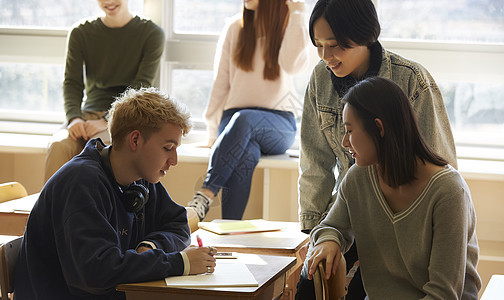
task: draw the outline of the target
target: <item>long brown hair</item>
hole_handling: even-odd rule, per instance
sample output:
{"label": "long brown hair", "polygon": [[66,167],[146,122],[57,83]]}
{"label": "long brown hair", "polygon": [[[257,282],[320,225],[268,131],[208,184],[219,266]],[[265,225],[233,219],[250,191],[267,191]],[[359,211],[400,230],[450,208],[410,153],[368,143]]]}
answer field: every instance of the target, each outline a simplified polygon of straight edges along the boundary
{"label": "long brown hair", "polygon": [[[253,60],[256,44],[256,40],[257,36],[264,37],[263,57],[265,62],[263,73],[263,78],[267,80],[274,80],[278,78],[280,74],[280,67],[278,63],[278,57],[285,30],[288,23],[288,8],[284,0],[260,0],[256,12],[247,9],[243,8],[242,27],[239,34],[233,57],[234,63],[240,68],[245,71],[253,71]],[[257,15],[254,23],[254,16],[257,12]]]}
{"label": "long brown hair", "polygon": [[[363,123],[364,129],[372,138],[376,147],[382,176],[388,185],[394,188],[400,185],[407,184],[414,180],[417,167],[416,156],[423,162],[427,161],[435,165],[443,166],[449,163],[435,152],[424,140],[420,131],[414,111],[404,91],[392,80],[380,77],[369,77],[353,86],[343,98],[342,102],[353,107]],[[375,119],[381,119],[386,134],[382,137],[380,131],[376,125]]]}

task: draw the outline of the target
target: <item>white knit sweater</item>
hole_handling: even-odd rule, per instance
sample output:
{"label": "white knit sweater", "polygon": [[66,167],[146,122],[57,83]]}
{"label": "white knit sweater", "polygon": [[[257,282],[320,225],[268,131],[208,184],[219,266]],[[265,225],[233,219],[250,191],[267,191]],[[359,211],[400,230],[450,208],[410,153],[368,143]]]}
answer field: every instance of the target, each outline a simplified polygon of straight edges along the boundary
{"label": "white knit sweater", "polygon": [[279,54],[280,77],[273,81],[263,79],[264,60],[262,56],[263,38],[258,38],[253,60],[253,71],[247,72],[239,68],[233,63],[232,54],[236,45],[241,25],[241,16],[236,16],[225,30],[226,34],[221,36],[217,47],[216,60],[217,72],[210,98],[206,108],[205,115],[209,137],[216,137],[218,127],[223,111],[232,108],[257,107],[295,112],[297,104],[301,109],[301,98],[297,96],[294,90],[291,75],[304,70],[308,64],[308,54],[307,47],[309,40],[304,13],[294,12],[289,15],[289,23],[286,29]]}

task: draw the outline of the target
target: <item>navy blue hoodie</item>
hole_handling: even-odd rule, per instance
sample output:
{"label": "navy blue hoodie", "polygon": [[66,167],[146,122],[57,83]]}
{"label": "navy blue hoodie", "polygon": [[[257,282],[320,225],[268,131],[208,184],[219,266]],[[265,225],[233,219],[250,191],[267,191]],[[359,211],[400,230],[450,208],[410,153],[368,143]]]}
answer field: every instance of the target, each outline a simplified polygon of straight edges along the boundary
{"label": "navy blue hoodie", "polygon": [[[123,205],[118,185],[113,178],[109,177],[103,167],[100,158],[101,140],[95,139],[88,142],[83,152],[64,165],[45,185],[29,217],[20,252],[15,275],[15,299],[125,299],[124,293],[115,291],[115,286],[124,283],[158,280],[168,276],[182,275],[184,266],[180,252],[190,244],[190,232],[185,208],[173,202],[161,183],[151,184],[144,180],[138,182],[149,189],[149,199],[143,210],[138,213],[128,212]],[[159,248],[139,254],[134,250],[138,243],[145,240],[152,241]]]}

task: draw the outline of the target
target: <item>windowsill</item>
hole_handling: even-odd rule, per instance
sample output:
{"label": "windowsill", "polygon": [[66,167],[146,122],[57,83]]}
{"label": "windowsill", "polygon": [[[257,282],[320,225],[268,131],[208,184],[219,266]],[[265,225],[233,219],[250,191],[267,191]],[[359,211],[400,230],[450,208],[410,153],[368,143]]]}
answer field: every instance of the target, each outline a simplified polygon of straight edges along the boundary
{"label": "windowsill", "polygon": [[0,120],[0,133],[10,133],[24,135],[35,135],[50,136],[62,127],[63,122],[59,123],[35,122],[30,122],[10,121]]}
{"label": "windowsill", "polygon": [[[290,149],[284,154],[276,155],[272,155],[262,156],[256,168],[270,168],[287,169],[298,170],[299,151]],[[203,163],[208,164],[211,152],[211,148],[205,148],[199,147],[189,144],[183,144],[177,149],[178,155],[178,162]]]}
{"label": "windowsill", "polygon": [[496,181],[504,181],[504,161],[477,160],[463,159],[457,159],[458,165],[458,169],[464,178],[465,179],[481,180]]}
{"label": "windowsill", "polygon": [[478,242],[480,250],[480,260],[499,261],[504,261],[504,242],[500,241],[492,241],[478,240]]}
{"label": "windowsill", "polygon": [[52,136],[46,135],[25,134],[15,133],[10,133],[0,132],[0,153],[39,154],[45,154],[46,150]]}
{"label": "windowsill", "polygon": [[[47,135],[29,134],[6,132],[0,132],[0,153],[33,154],[45,154],[48,144],[53,136]],[[465,179],[485,180],[494,181],[504,181],[504,161],[500,158],[493,160],[487,158],[483,159],[459,158],[458,163],[459,170]],[[299,151],[291,148],[286,154],[279,155],[263,156],[260,161],[257,167],[262,168],[298,169]],[[210,149],[197,147],[191,144],[196,141],[191,137],[186,137],[178,151],[179,157],[179,162],[200,163],[208,163],[210,155]]]}
{"label": "windowsill", "polygon": [[[53,136],[43,135],[25,134],[0,132],[0,153],[33,154],[45,154],[48,145],[52,137]],[[262,157],[257,167],[262,168],[298,169],[298,151],[294,150],[288,150],[287,154],[264,156]],[[178,148],[178,162],[201,163],[208,163],[210,155],[210,149],[198,147],[190,144],[184,144]]]}

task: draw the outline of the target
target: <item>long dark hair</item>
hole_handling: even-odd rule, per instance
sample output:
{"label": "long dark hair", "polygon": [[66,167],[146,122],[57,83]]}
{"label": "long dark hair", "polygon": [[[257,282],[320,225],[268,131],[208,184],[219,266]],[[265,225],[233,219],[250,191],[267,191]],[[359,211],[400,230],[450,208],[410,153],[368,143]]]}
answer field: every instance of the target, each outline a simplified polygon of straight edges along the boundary
{"label": "long dark hair", "polygon": [[[425,142],[419,130],[413,109],[402,89],[392,80],[380,77],[370,77],[358,83],[347,92],[343,99],[344,104],[352,106],[363,123],[364,128],[373,140],[377,150],[378,162],[382,176],[389,186],[394,187],[412,182],[415,178],[415,173],[417,166],[416,156],[423,162],[427,161],[438,166],[444,166],[449,162],[434,152]],[[385,133],[382,138],[380,131],[375,122],[376,118],[381,120]]]}
{"label": "long dark hair", "polygon": [[318,19],[323,18],[327,21],[334,35],[339,46],[344,49],[351,48],[350,41],[362,46],[369,46],[378,40],[380,33],[380,26],[374,5],[371,0],[318,0],[313,9],[309,22],[309,32],[313,45],[315,45],[313,28],[315,23]]}
{"label": "long dark hair", "polygon": [[[289,17],[288,12],[288,8],[284,0],[264,0],[259,2],[256,12],[243,8],[242,27],[239,34],[233,57],[234,63],[240,68],[245,71],[253,71],[253,58],[256,46],[256,40],[257,36],[264,36],[264,41],[263,56],[265,63],[263,74],[263,78],[267,80],[276,80],[280,75],[280,67],[278,63],[278,58],[279,52]],[[256,19],[254,25],[254,15],[257,13]]]}

